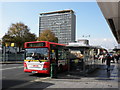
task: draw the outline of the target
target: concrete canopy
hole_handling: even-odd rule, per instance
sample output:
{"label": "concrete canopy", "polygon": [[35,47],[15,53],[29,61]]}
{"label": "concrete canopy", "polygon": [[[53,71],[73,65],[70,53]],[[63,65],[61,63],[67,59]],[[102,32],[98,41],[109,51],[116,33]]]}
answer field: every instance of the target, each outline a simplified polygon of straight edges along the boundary
{"label": "concrete canopy", "polygon": [[119,45],[120,43],[120,0],[109,0],[109,2],[104,0],[97,0],[97,2],[106,20],[111,29],[112,32],[116,39]]}

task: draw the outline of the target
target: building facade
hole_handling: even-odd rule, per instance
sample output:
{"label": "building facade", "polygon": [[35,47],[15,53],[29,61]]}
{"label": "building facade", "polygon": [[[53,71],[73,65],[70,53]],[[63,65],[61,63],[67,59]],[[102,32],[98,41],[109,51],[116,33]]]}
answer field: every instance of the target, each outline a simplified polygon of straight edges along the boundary
{"label": "building facade", "polygon": [[58,43],[64,44],[68,44],[70,42],[74,42],[75,40],[75,36],[76,32],[75,34],[76,30],[75,32],[76,26],[76,17],[73,10],[63,10],[61,11],[57,11],[53,12],[43,13],[40,14],[39,23],[39,35],[45,30],[51,30],[55,35],[58,39]]}

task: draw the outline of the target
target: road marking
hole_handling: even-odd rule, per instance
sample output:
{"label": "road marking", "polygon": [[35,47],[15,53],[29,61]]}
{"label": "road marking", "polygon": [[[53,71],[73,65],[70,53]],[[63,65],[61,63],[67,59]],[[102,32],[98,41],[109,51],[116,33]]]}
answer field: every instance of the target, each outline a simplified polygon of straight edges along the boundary
{"label": "road marking", "polygon": [[12,69],[21,68],[25,66],[20,66],[18,67],[13,67],[9,68],[1,69],[0,70],[7,70]]}

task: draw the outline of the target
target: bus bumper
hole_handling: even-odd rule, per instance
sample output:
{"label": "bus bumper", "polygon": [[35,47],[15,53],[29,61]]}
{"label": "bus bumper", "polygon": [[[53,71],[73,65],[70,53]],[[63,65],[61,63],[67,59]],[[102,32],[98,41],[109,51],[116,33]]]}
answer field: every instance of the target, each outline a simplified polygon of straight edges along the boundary
{"label": "bus bumper", "polygon": [[49,70],[34,70],[24,69],[24,72],[36,73],[49,74],[50,74]]}

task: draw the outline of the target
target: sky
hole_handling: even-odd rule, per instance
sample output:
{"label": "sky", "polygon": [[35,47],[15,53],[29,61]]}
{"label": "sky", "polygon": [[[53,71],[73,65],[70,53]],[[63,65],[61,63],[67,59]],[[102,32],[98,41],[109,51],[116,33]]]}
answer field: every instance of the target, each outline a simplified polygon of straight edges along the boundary
{"label": "sky", "polygon": [[[1,22],[0,23],[0,38],[1,38],[7,33],[8,29],[11,25],[13,23],[21,22],[28,26],[30,30],[30,32],[35,33],[38,37],[39,33],[39,19],[40,13],[62,10],[71,9],[75,12],[76,18],[76,40],[81,39],[87,39],[90,41],[90,45],[95,45],[102,46],[108,49],[113,48],[118,45],[106,21],[97,3],[95,2],[1,2],[0,5],[0,21],[3,21]],[[90,36],[90,37],[87,36],[91,35]],[[85,37],[82,36],[84,35]]]}

